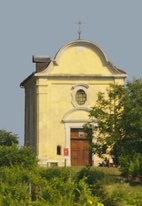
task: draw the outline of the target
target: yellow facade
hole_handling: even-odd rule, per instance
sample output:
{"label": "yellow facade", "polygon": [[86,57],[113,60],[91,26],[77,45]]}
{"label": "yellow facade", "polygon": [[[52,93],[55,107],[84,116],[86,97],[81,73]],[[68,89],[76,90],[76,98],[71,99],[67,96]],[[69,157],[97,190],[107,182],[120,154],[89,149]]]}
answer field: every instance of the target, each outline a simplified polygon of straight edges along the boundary
{"label": "yellow facade", "polygon": [[[25,143],[33,147],[38,157],[40,165],[46,166],[52,164],[56,164],[60,166],[71,166],[71,143],[70,136],[71,128],[82,128],[85,123],[89,121],[89,112],[91,107],[95,105],[98,91],[105,91],[110,83],[123,84],[127,74],[123,71],[113,66],[111,62],[109,62],[105,54],[101,48],[95,44],[91,42],[83,40],[77,40],[69,43],[64,46],[58,51],[53,60],[48,57],[33,57],[33,59],[36,64],[36,71],[28,77],[21,83],[21,87],[25,87]],[[78,90],[83,90],[86,96],[86,99],[84,103],[80,105],[76,100],[76,94]],[[68,148],[68,155],[64,157],[64,148]],[[93,164],[96,165],[97,163],[96,157],[93,157]],[[61,150],[58,155],[57,148]]]}

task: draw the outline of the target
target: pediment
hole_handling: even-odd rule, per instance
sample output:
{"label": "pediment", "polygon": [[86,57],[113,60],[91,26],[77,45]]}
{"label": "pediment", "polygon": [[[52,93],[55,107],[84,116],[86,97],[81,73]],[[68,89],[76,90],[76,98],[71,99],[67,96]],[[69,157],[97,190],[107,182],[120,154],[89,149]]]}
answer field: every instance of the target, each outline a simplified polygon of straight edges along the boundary
{"label": "pediment", "polygon": [[69,75],[96,75],[101,76],[106,75],[121,74],[126,75],[126,73],[120,70],[113,66],[111,62],[108,59],[106,55],[102,49],[97,45],[89,41],[83,40],[77,40],[69,43],[65,45],[59,50],[55,56],[54,60],[52,60],[46,69],[39,74],[41,74],[57,76],[60,75],[60,76]]}

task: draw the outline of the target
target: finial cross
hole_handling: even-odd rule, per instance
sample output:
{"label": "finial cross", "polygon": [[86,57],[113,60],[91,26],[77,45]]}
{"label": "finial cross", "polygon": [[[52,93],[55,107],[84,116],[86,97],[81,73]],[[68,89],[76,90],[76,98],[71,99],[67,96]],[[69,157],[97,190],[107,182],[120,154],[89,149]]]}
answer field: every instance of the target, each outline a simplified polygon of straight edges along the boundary
{"label": "finial cross", "polygon": [[74,23],[77,23],[79,27],[78,34],[79,35],[78,39],[80,39],[82,31],[81,30],[81,24],[86,23],[79,20],[80,21]]}

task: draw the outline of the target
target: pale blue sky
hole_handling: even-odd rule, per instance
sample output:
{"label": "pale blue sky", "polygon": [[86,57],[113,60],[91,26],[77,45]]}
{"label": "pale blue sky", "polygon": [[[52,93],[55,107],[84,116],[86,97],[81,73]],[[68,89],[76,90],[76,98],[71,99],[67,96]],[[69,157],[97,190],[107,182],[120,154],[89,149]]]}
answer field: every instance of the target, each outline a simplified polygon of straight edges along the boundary
{"label": "pale blue sky", "polygon": [[104,51],[109,59],[114,65],[128,73],[128,77],[126,81],[130,80],[134,77],[138,78],[142,78],[142,27],[142,0],[69,0],[7,0],[0,0],[0,70],[1,74],[0,85],[0,92],[1,96],[0,107],[0,129],[4,129],[16,133],[20,138],[20,144],[23,144],[24,136],[24,90],[20,88],[19,84],[22,81],[35,70],[35,66],[32,62],[32,55],[47,55],[53,58],[60,47],[69,42],[78,38],[78,26],[74,23],[79,20],[83,21],[81,38],[94,42],[100,46]]}

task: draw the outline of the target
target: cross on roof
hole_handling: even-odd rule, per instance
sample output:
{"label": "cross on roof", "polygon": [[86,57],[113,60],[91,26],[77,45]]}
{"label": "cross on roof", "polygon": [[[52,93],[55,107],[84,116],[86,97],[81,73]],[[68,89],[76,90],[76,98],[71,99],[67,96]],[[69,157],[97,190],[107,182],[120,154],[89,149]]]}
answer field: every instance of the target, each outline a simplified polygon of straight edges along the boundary
{"label": "cross on roof", "polygon": [[80,21],[74,23],[77,23],[79,27],[78,34],[79,35],[78,39],[80,39],[82,31],[81,30],[81,24],[86,23],[79,20]]}

